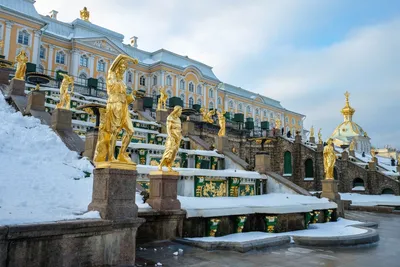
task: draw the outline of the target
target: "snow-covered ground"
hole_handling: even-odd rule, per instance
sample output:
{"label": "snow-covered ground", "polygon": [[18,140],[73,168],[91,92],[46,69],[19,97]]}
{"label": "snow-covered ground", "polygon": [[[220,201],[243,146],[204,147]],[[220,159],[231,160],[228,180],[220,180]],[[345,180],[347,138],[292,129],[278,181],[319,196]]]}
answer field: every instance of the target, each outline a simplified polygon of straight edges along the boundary
{"label": "snow-covered ground", "polygon": [[218,237],[210,237],[190,238],[186,238],[187,240],[209,242],[243,242],[262,239],[275,237],[280,236],[296,236],[319,237],[333,237],[355,235],[362,234],[368,231],[366,230],[350,226],[355,224],[359,224],[362,222],[354,221],[340,218],[337,222],[322,223],[314,224],[310,224],[308,229],[288,232],[280,233],[251,232],[239,233]]}
{"label": "snow-covered ground", "polygon": [[91,173],[93,168],[89,161],[85,159],[79,159],[77,153],[70,151],[53,131],[47,126],[40,124],[39,120],[32,117],[24,117],[20,112],[16,112],[6,103],[2,94],[0,92],[0,225],[40,222],[79,218],[98,218],[99,214],[95,212],[84,214],[91,200],[93,179],[85,177],[84,171]]}
{"label": "snow-covered ground", "polygon": [[368,195],[353,193],[340,193],[341,199],[344,200],[350,200],[352,201],[352,205],[361,206],[374,206],[379,205],[396,206],[400,206],[400,196],[391,195],[387,194],[379,195]]}

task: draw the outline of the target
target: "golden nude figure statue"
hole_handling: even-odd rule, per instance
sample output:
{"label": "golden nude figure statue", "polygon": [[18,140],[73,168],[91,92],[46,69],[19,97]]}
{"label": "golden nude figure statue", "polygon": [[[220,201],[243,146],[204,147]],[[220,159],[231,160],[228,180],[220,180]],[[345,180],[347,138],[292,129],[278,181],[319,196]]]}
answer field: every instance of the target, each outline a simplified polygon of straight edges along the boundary
{"label": "golden nude figure statue", "polygon": [[322,128],[320,128],[318,132],[318,144],[323,144],[322,137],[322,132],[321,134]]}
{"label": "golden nude figure statue", "polygon": [[28,58],[25,51],[23,50],[21,50],[19,54],[16,57],[17,66],[14,79],[23,80],[25,80],[26,66],[27,61],[28,63]]}
{"label": "golden nude figure statue", "polygon": [[225,136],[226,132],[226,120],[225,116],[224,116],[226,112],[224,111],[221,112],[217,111],[219,125],[220,127],[220,129],[218,133],[218,136]]}
{"label": "golden nude figure statue", "polygon": [[173,171],[172,167],[174,163],[180,144],[182,137],[181,121],[180,118],[182,111],[182,106],[175,106],[173,111],[171,113],[167,118],[166,124],[167,130],[167,137],[165,145],[165,150],[163,154],[162,158],[158,167],[161,172],[164,165],[168,168],[168,171]]}
{"label": "golden nude figure statue", "polygon": [[[62,82],[60,86],[60,101],[57,105],[56,108],[61,109],[65,109],[69,110],[70,108],[70,100],[74,90],[74,78],[70,76],[63,73],[59,73],[63,78]],[[69,88],[71,88],[71,90],[69,93]]]}
{"label": "golden nude figure statue", "polygon": [[314,128],[315,127],[311,126],[310,133],[310,138],[313,138],[314,136]]}
{"label": "golden nude figure statue", "polygon": [[[125,55],[119,54],[111,65],[107,75],[107,80],[106,82],[108,98],[105,112],[101,115],[98,140],[94,157],[94,160],[96,167],[108,166],[103,163],[112,162],[134,164],[126,151],[134,132],[133,126],[128,108],[129,104],[135,100],[133,93],[128,95],[126,92],[126,86],[123,77],[129,62],[137,64],[138,60]],[[117,160],[115,157],[115,148],[118,135],[124,129],[124,134],[122,138],[122,144]]]}
{"label": "golden nude figure statue", "polygon": [[85,21],[88,21],[89,23],[90,12],[88,11],[86,7],[84,7],[83,10],[80,10],[80,18]]}
{"label": "golden nude figure statue", "polygon": [[200,110],[200,114],[201,112],[203,119],[201,119],[205,122],[211,123],[212,124],[214,122],[212,118],[213,115],[215,115],[215,111],[213,110],[208,111],[208,112],[203,108],[201,108]]}
{"label": "golden nude figure statue", "polygon": [[327,143],[327,144],[324,148],[323,153],[324,167],[325,179],[334,179],[334,168],[336,160],[336,154],[333,147],[333,139],[330,138]]}
{"label": "golden nude figure statue", "polygon": [[157,110],[166,110],[166,102],[168,98],[168,96],[165,90],[165,88],[160,86],[159,88],[160,92],[160,96],[158,100]]}

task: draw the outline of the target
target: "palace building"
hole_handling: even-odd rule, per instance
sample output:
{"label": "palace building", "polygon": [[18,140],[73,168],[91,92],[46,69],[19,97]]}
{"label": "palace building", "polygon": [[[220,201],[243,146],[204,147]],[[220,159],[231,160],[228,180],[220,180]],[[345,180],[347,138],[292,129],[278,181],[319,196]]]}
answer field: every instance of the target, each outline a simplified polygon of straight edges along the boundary
{"label": "palace building", "polygon": [[304,115],[285,109],[278,101],[227,83],[218,79],[210,66],[185,56],[163,49],[152,52],[139,49],[137,37],[132,37],[129,45],[124,43],[124,35],[96,25],[90,22],[90,10],[84,9],[76,14],[81,16],[70,23],[59,21],[57,17],[58,12],[53,10],[47,15],[42,15],[37,12],[34,5],[35,0],[5,0],[0,5],[0,39],[5,42],[2,53],[8,60],[13,61],[21,49],[25,50],[30,62],[35,64],[37,72],[45,73],[55,79],[59,71],[65,72],[75,77],[75,88],[79,93],[79,88],[91,86],[98,90],[105,90],[106,73],[113,59],[119,54],[126,54],[139,60],[139,65],[132,65],[125,75],[126,84],[130,89],[142,91],[156,99],[160,85],[165,87],[169,97],[178,97],[182,99],[184,107],[191,107],[196,104],[208,109],[223,109],[232,113],[243,113],[245,118],[253,118],[255,127],[260,127],[262,121],[269,121],[270,127],[274,127],[277,118],[281,121],[281,126],[287,131],[303,133],[303,125]]}

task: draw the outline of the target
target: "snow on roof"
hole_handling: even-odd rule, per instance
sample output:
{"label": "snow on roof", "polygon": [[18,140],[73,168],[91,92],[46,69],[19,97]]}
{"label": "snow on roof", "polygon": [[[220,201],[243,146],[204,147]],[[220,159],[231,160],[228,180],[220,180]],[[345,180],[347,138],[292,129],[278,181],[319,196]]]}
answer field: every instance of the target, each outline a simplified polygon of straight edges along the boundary
{"label": "snow on roof", "polygon": [[41,17],[38,13],[33,5],[35,1],[31,0],[7,0],[5,1],[1,1],[0,6],[2,8],[8,9],[11,11],[19,13],[22,15],[28,16],[35,19],[42,21],[43,21]]}

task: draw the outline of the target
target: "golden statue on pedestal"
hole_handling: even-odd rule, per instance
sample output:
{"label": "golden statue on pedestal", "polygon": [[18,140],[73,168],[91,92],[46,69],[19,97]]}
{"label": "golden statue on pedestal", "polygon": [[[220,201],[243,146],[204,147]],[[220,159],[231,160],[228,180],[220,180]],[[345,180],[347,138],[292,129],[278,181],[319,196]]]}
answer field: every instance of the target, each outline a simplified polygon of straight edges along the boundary
{"label": "golden statue on pedestal", "polygon": [[180,144],[182,137],[181,121],[180,118],[182,111],[182,106],[175,106],[173,111],[171,113],[167,118],[166,124],[167,132],[167,137],[165,145],[165,150],[163,154],[162,158],[158,167],[161,172],[164,165],[168,168],[168,171],[173,172],[172,166],[173,166]]}
{"label": "golden statue on pedestal", "polygon": [[14,79],[23,80],[25,80],[26,64],[28,62],[28,58],[25,51],[23,50],[21,50],[19,54],[16,57],[17,66]]}
{"label": "golden statue on pedestal", "polygon": [[310,138],[313,138],[314,136],[314,128],[315,127],[311,126],[310,133]]}
{"label": "golden statue on pedestal", "polygon": [[[65,109],[69,110],[70,108],[70,100],[74,90],[74,78],[71,76],[67,75],[63,73],[59,73],[63,78],[62,82],[60,86],[60,101],[56,106],[57,109]],[[68,90],[70,87],[72,91],[68,92]]]}
{"label": "golden statue on pedestal", "polygon": [[318,144],[323,144],[322,137],[322,133],[321,132],[322,128],[320,128],[318,132]]}
{"label": "golden statue on pedestal", "polygon": [[225,136],[226,134],[226,120],[225,116],[224,116],[226,112],[223,109],[222,112],[217,111],[218,118],[220,129],[218,133],[218,136]]}
{"label": "golden statue on pedestal", "polygon": [[276,129],[280,129],[281,127],[281,120],[278,118],[276,118],[275,123],[275,127]]}
{"label": "golden statue on pedestal", "polygon": [[166,102],[168,98],[168,96],[165,90],[165,87],[161,87],[161,85],[159,88],[160,92],[160,96],[158,100],[157,110],[160,110],[165,111],[166,109]]}
{"label": "golden statue on pedestal", "polygon": [[200,110],[200,114],[201,112],[203,119],[201,119],[205,122],[213,124],[214,120],[213,122],[212,116],[215,115],[215,110],[211,110],[207,112],[204,108],[201,108]]}
{"label": "golden statue on pedestal", "polygon": [[336,160],[336,156],[333,145],[333,139],[330,138],[327,143],[323,151],[324,167],[325,179],[334,179],[334,168]]}
{"label": "golden statue on pedestal", "polygon": [[[112,64],[108,72],[106,84],[108,97],[105,114],[101,114],[101,120],[99,130],[99,136],[94,157],[94,161],[97,168],[111,167],[112,163],[117,168],[135,169],[134,164],[126,151],[132,137],[134,131],[128,108],[129,104],[135,100],[133,93],[128,95],[126,93],[126,86],[123,77],[129,62],[137,64],[138,60],[125,55],[119,54]],[[115,159],[115,148],[118,135],[122,130],[124,130],[124,134],[122,138],[122,145],[117,159]],[[115,163],[123,163],[133,165],[128,167],[125,164],[119,165]]]}
{"label": "golden statue on pedestal", "polygon": [[88,11],[86,7],[84,7],[83,10],[80,11],[80,18],[85,21],[89,22],[90,12]]}

